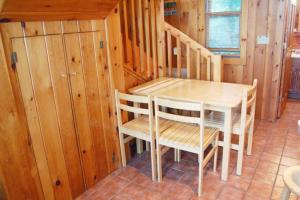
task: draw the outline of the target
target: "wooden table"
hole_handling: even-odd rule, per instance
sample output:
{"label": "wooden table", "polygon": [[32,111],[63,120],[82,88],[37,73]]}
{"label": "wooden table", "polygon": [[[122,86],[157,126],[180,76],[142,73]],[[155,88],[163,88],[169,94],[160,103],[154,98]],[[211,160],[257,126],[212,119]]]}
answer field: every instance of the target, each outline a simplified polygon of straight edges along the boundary
{"label": "wooden table", "polygon": [[231,136],[232,122],[232,109],[240,104],[242,100],[242,92],[246,89],[250,89],[249,85],[236,84],[216,82],[197,80],[188,79],[166,78],[159,78],[130,89],[129,88],[129,92],[136,95],[147,95],[163,97],[171,99],[178,100],[197,102],[201,101],[205,104],[205,109],[217,111],[224,112],[225,117],[224,126],[224,138],[223,151],[222,170],[221,179],[225,181],[228,179],[228,172],[230,157]]}

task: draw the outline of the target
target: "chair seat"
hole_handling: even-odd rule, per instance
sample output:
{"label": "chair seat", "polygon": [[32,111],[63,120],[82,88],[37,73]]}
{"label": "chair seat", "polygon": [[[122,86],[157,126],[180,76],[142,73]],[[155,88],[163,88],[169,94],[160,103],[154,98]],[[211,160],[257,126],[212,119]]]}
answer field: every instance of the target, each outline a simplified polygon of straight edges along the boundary
{"label": "chair seat", "polygon": [[[149,122],[149,117],[143,115],[139,117],[127,122],[122,125],[121,131],[124,132],[124,133],[141,139],[148,140],[150,139]],[[162,131],[166,129],[170,126],[171,126],[173,122],[168,120],[163,120],[163,119],[159,121],[160,127],[160,128]],[[155,133],[155,128],[153,130]],[[154,124],[153,127],[155,127]],[[153,121],[154,123],[154,118]]]}
{"label": "chair seat", "polygon": [[[200,151],[200,129],[198,125],[195,125],[183,123],[174,123],[173,125],[168,128],[160,134],[159,142],[162,146],[163,145],[182,150],[187,151],[194,153],[199,153]],[[209,128],[205,127],[204,136],[204,149],[203,147],[204,151],[208,145],[211,144],[215,137],[218,132],[218,129],[214,128]]]}
{"label": "chair seat", "polygon": [[[217,128],[221,131],[223,132],[224,130],[224,113],[220,112],[212,112],[208,114],[206,114],[205,119],[205,125],[211,127]],[[235,135],[236,134],[240,135],[241,131],[240,129],[241,123],[241,114],[239,113],[233,113],[232,118],[232,123],[233,121],[232,127],[232,131]],[[246,129],[250,124],[251,120],[251,116],[247,114],[246,119]]]}

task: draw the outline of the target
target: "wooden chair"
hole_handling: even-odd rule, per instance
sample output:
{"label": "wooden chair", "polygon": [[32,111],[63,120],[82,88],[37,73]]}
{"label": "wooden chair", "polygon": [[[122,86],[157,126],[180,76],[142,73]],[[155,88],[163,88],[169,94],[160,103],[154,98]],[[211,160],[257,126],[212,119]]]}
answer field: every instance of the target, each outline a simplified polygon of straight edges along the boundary
{"label": "wooden chair", "polygon": [[[124,168],[126,166],[125,143],[129,142],[131,139],[136,138],[143,140],[150,143],[151,158],[152,176],[153,181],[157,180],[156,179],[156,159],[154,126],[153,111],[152,101],[150,96],[142,96],[130,95],[118,92],[119,91],[115,90],[115,98],[116,102],[117,118],[119,134],[122,164]],[[136,115],[136,118],[127,122],[123,123],[121,110],[122,111],[133,113]],[[165,120],[160,122],[160,126],[164,129],[168,128],[171,124],[171,122]],[[148,108],[144,108],[134,107],[140,104],[146,104]],[[127,103],[132,101],[133,106],[129,106]],[[125,138],[125,134],[127,137]]]}
{"label": "wooden chair", "polygon": [[[216,171],[217,158],[218,140],[219,130],[215,128],[210,128],[204,127],[204,108],[202,103],[182,102],[155,97],[155,110],[156,132],[157,155],[158,175],[158,183],[162,180],[161,150],[161,146],[165,146],[193,153],[198,154],[199,170],[199,178],[198,193],[200,197],[202,190],[203,169],[210,159],[214,156],[214,171]],[[181,115],[168,113],[161,107],[183,110],[200,112],[200,117],[183,116]],[[160,126],[161,120],[171,120],[174,122],[173,125],[166,129],[162,129]],[[204,152],[211,144],[212,147],[204,158]]]}
{"label": "wooden chair", "polygon": [[[237,169],[236,173],[241,176],[242,170],[243,156],[244,148],[245,132],[247,129],[248,135],[248,139],[247,154],[251,156],[254,125],[255,113],[256,95],[257,83],[257,79],[255,79],[252,88],[243,92],[243,95],[241,107],[237,108],[238,111],[233,113],[232,119],[233,119],[232,129],[232,133],[239,136],[239,140],[238,144],[231,144],[231,148],[238,151],[237,164]],[[224,131],[224,114],[220,112],[211,112],[206,116],[205,121],[205,125],[208,126],[218,128],[222,131]],[[219,141],[219,145],[222,146],[223,142]]]}

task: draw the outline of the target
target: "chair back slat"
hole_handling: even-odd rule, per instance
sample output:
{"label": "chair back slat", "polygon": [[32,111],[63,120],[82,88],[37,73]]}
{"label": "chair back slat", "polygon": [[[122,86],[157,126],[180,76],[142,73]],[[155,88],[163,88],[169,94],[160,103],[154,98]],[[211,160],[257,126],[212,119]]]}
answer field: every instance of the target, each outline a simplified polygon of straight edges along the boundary
{"label": "chair back slat", "polygon": [[199,117],[180,116],[179,115],[163,112],[159,111],[155,114],[159,116],[157,117],[163,118],[169,120],[181,122],[187,123],[200,124],[201,122]]}
{"label": "chair back slat", "polygon": [[129,106],[124,104],[120,104],[119,108],[124,111],[131,112],[136,114],[149,115],[149,111],[148,109],[138,108],[133,106]]}
{"label": "chair back slat", "polygon": [[148,98],[149,97],[145,96],[131,95],[118,92],[119,96],[120,101],[121,100],[124,100],[137,103],[148,103]]}
{"label": "chair back slat", "polygon": [[202,103],[187,102],[181,101],[175,101],[175,100],[159,98],[157,96],[156,101],[156,103],[160,106],[176,109],[192,111],[201,111]]}
{"label": "chair back slat", "polygon": [[[115,95],[117,112],[121,112],[121,110],[133,113],[137,116],[140,114],[145,115],[151,115],[150,110],[152,107],[151,99],[150,96],[144,96],[130,95],[118,92],[119,91],[115,90]],[[149,105],[148,106],[148,108],[141,108],[135,106],[140,104],[142,104],[140,103]],[[129,106],[127,103],[132,101],[133,105],[134,106]],[[126,104],[125,103],[124,101],[126,101]]]}

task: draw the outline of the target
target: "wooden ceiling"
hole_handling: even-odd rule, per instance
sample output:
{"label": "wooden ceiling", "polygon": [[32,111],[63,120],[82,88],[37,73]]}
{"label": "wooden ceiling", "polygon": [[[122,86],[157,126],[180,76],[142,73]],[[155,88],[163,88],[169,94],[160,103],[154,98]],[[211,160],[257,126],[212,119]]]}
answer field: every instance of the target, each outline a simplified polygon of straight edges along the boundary
{"label": "wooden ceiling", "polygon": [[16,21],[39,20],[52,20],[75,19],[100,19],[106,17],[109,13],[117,4],[119,0],[0,0],[0,7],[1,11],[0,15],[1,21]]}

